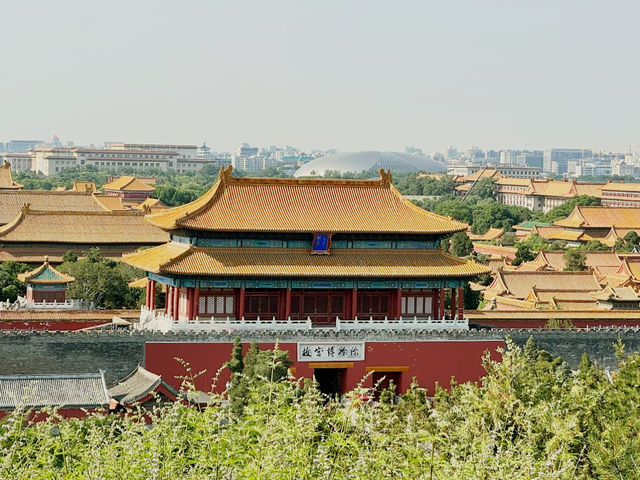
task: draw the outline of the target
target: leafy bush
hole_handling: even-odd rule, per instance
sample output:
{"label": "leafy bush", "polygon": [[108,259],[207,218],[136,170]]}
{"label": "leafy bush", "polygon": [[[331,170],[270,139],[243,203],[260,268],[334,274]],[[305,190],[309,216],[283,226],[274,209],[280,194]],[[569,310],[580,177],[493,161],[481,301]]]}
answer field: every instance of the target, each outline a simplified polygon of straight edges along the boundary
{"label": "leafy bush", "polygon": [[431,402],[415,382],[397,404],[387,400],[376,407],[356,390],[350,403],[342,404],[331,400],[327,403],[312,384],[271,379],[272,373],[249,385],[249,401],[240,416],[226,405],[225,395],[213,395],[210,406],[202,411],[177,402],[150,411],[134,410],[123,416],[95,414],[83,419],[62,419],[54,413],[45,421],[29,423],[26,412],[16,412],[0,422],[0,478],[204,479],[241,478],[270,479],[293,478],[354,478],[514,479],[527,478],[546,479],[637,478],[640,449],[640,417],[635,413],[640,400],[640,354],[625,356],[621,348],[619,370],[611,376],[585,356],[577,372],[572,373],[562,359],[553,357],[530,341],[522,349],[509,342],[500,363],[484,358],[487,374],[481,383],[453,384],[449,392],[438,388]]}

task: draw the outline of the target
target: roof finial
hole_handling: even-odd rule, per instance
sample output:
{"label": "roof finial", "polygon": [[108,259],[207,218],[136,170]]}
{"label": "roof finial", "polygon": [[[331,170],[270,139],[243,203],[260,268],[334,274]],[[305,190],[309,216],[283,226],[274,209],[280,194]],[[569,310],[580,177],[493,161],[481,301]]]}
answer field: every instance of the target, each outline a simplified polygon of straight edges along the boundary
{"label": "roof finial", "polygon": [[23,204],[22,211],[24,213],[29,213],[30,211],[30,204],[31,203],[27,202]]}
{"label": "roof finial", "polygon": [[44,259],[44,263],[47,264],[49,263],[49,259],[48,255],[45,255]]}
{"label": "roof finial", "polygon": [[233,168],[231,164],[227,166],[222,166],[220,169],[219,174],[219,180],[226,183],[231,177],[231,172]]}
{"label": "roof finial", "polygon": [[383,185],[384,186],[388,187],[390,186],[392,182],[391,171],[387,169],[386,173],[385,170],[381,168],[379,171],[380,179]]}

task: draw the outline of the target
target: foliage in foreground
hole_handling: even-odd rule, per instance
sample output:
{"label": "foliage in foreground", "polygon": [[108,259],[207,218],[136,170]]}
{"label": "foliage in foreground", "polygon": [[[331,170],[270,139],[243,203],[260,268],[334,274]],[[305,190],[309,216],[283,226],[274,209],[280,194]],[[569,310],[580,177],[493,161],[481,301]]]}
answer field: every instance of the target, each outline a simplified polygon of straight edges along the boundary
{"label": "foliage in foreground", "polygon": [[249,402],[239,415],[222,404],[220,395],[203,411],[177,403],[154,409],[147,424],[139,411],[126,416],[94,415],[82,420],[62,420],[53,416],[49,420],[29,425],[19,412],[0,423],[0,478],[68,478],[119,479],[235,478],[286,479],[344,478],[537,479],[637,478],[640,449],[640,419],[636,413],[640,399],[640,354],[621,357],[619,372],[611,377],[584,357],[578,373],[571,373],[563,361],[537,349],[531,341],[523,350],[510,343],[501,363],[486,360],[487,375],[481,385],[470,383],[453,386],[449,393],[439,389],[430,404],[415,384],[398,403],[364,404],[358,395],[349,406],[325,402],[316,389],[286,379],[271,381],[272,375],[250,385]]}

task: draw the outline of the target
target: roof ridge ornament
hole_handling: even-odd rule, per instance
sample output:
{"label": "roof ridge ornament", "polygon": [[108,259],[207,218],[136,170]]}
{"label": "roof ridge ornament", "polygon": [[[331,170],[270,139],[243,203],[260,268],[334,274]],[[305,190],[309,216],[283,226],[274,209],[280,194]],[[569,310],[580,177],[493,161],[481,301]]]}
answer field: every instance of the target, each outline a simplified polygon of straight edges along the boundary
{"label": "roof ridge ornament", "polygon": [[382,185],[386,187],[390,187],[392,182],[392,179],[391,170],[389,169],[385,171],[383,168],[380,168],[379,171],[380,178]]}
{"label": "roof ridge ornament", "polygon": [[231,178],[231,173],[233,168],[232,164],[227,166],[223,166],[220,168],[219,175],[219,180],[224,183],[229,183],[229,182]]}

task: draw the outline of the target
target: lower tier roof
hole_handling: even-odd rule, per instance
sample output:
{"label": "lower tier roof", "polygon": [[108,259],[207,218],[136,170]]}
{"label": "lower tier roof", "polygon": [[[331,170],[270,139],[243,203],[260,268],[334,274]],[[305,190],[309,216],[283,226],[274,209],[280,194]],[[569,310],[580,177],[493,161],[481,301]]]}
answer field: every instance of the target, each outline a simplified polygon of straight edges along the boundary
{"label": "lower tier roof", "polygon": [[330,255],[312,255],[305,249],[233,248],[208,248],[171,242],[163,245],[123,256],[126,263],[148,272],[175,275],[186,275],[216,277],[238,276],[245,277],[396,277],[406,278],[427,277],[468,277],[490,272],[488,267],[450,255],[440,250],[378,250],[334,249]]}

